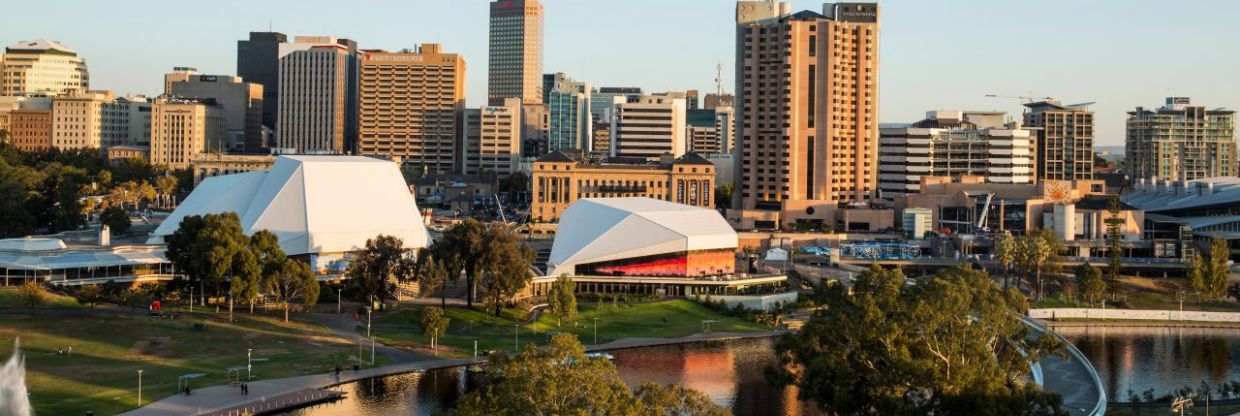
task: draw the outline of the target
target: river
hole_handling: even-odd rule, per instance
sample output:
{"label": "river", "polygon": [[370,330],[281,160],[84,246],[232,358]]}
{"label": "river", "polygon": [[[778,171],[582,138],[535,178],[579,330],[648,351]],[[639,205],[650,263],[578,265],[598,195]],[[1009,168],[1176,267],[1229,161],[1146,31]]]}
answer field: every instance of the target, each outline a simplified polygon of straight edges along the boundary
{"label": "river", "polygon": [[1083,327],[1063,327],[1055,329],[1074,343],[1093,364],[1100,376],[1109,401],[1129,401],[1129,391],[1139,394],[1152,388],[1158,397],[1188,385],[1197,389],[1204,380],[1214,389],[1221,383],[1240,379],[1240,328],[1144,327],[1087,326]]}
{"label": "river", "polygon": [[[717,403],[732,410],[734,415],[772,415],[797,416],[818,414],[810,404],[796,400],[795,388],[779,389],[765,382],[762,370],[775,360],[773,350],[774,338],[717,341],[616,350],[612,352],[621,377],[632,387],[647,381],[668,384],[677,383],[704,392]],[[429,415],[449,408],[463,394],[475,386],[472,375],[460,367],[364,380],[341,386],[348,399],[284,413],[289,416],[346,416]]]}

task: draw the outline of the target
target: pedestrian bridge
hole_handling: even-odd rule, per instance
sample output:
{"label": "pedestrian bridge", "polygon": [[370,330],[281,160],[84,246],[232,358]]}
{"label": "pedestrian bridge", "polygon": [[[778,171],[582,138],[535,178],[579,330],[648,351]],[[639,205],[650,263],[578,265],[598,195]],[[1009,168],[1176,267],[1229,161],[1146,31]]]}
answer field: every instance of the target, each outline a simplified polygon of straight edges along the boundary
{"label": "pedestrian bridge", "polygon": [[1048,331],[1064,343],[1067,349],[1067,358],[1056,355],[1043,357],[1039,364],[1043,389],[1060,394],[1063,399],[1063,409],[1073,416],[1100,416],[1105,414],[1107,401],[1100,377],[1089,360],[1072,344],[1066,339],[1036,320],[1022,315],[1022,321],[1034,329],[1039,335]]}

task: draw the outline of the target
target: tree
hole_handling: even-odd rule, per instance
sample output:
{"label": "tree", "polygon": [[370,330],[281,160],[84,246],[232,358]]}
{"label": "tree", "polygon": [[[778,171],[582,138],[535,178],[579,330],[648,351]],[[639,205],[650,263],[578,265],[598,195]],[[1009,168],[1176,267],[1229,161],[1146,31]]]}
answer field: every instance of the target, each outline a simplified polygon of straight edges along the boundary
{"label": "tree", "polygon": [[503,305],[529,283],[533,276],[531,269],[534,256],[533,250],[523,244],[505,228],[488,226],[481,261],[482,271],[480,293],[484,301],[494,312],[495,316],[499,316]]}
{"label": "tree", "polygon": [[171,205],[171,200],[178,187],[178,179],[174,176],[169,176],[168,175],[155,177],[154,185],[157,195],[162,201],[160,206],[167,206]]}
{"label": "tree", "polygon": [[449,324],[450,319],[444,316],[444,308],[425,307],[422,312],[422,316],[420,324],[424,335],[430,337],[431,341],[431,348],[436,350],[436,344],[437,338],[445,334]]}
{"label": "tree", "polygon": [[979,414],[984,415],[1030,414],[1058,415],[1067,414],[1058,408],[1058,398],[1026,382],[1031,372],[1029,363],[1062,347],[1050,333],[1034,337],[1031,329],[1018,318],[1027,305],[1024,298],[1015,288],[1004,291],[982,272],[960,267],[941,271],[937,276],[908,286],[901,271],[875,266],[859,275],[850,293],[843,285],[819,286],[813,297],[821,306],[799,332],[786,335],[776,344],[780,363],[767,369],[768,378],[777,384],[798,386],[801,399],[812,399],[826,414],[873,415]]}
{"label": "tree", "polygon": [[87,305],[92,309],[104,299],[103,287],[100,285],[84,285],[77,288],[77,290],[73,292],[74,299],[80,304]]}
{"label": "tree", "polygon": [[[255,283],[260,290],[267,287],[268,280],[283,266],[285,261],[288,257],[280,246],[280,238],[270,231],[260,230],[251,236],[247,242],[247,249],[254,257],[254,263],[258,268],[258,277]],[[241,298],[250,302],[250,313],[254,314],[254,303],[260,293],[252,293],[253,297]]]}
{"label": "tree", "polygon": [[80,199],[84,194],[84,187],[92,181],[89,172],[85,169],[54,162],[41,166],[40,171],[44,173],[42,182],[35,191],[37,193],[29,201],[28,207],[38,220],[39,224],[48,228],[48,231],[55,233],[61,231],[78,229],[85,224],[84,209]]}
{"label": "tree", "polygon": [[687,388],[681,385],[660,385],[655,383],[645,382],[634,393],[637,408],[634,414],[668,416],[727,416],[731,413],[717,405],[706,395],[699,391]]}
{"label": "tree", "polygon": [[575,283],[569,276],[561,274],[552,285],[548,294],[548,312],[556,316],[558,328],[564,320],[571,320],[575,317],[577,310],[577,301],[574,293],[575,289]]}
{"label": "tree", "polygon": [[308,308],[316,304],[319,294],[319,285],[313,273],[307,264],[296,260],[285,258],[267,281],[266,291],[282,306],[284,313],[284,321],[288,323],[291,304],[299,300]]}
{"label": "tree", "polygon": [[480,271],[482,256],[486,244],[487,232],[487,227],[480,222],[471,218],[467,218],[446,231],[443,235],[432,247],[432,251],[437,258],[444,262],[447,269],[448,280],[457,281],[460,275],[464,274],[466,278],[467,292],[466,299],[468,307],[472,308],[476,290],[475,280]]}
{"label": "tree", "polygon": [[509,202],[515,200],[516,196],[528,190],[530,182],[529,178],[523,171],[517,171],[501,180],[498,187],[498,191],[502,193],[507,193]]}
{"label": "tree", "polygon": [[36,308],[46,303],[48,296],[46,290],[43,285],[36,281],[28,279],[19,289],[18,294],[18,298],[21,305],[27,308]]}
{"label": "tree", "polygon": [[1188,260],[1186,273],[1189,287],[1193,294],[1196,295],[1199,301],[1204,296],[1208,294],[1206,279],[1208,265],[1206,265],[1204,260],[1201,255],[1197,253],[1193,253]]}
{"label": "tree", "polygon": [[251,251],[247,239],[245,245],[232,259],[229,284],[229,322],[233,321],[234,302],[238,300],[251,304],[251,314],[253,302],[258,298],[264,278],[261,268],[253,251]]}
{"label": "tree", "polygon": [[1035,299],[1041,299],[1044,294],[1042,274],[1052,272],[1057,269],[1060,261],[1059,255],[1065,248],[1064,244],[1056,238],[1050,230],[1042,229],[1025,235],[1020,240],[1016,257],[1017,264],[1021,265],[1027,274],[1031,274],[1034,279]]}
{"label": "tree", "polygon": [[612,363],[604,359],[586,357],[582,346],[572,334],[560,333],[553,336],[547,347],[543,349],[530,345],[515,356],[499,354],[491,358],[492,371],[487,372],[488,379],[483,388],[468,393],[459,400],[453,414],[460,416],[491,415],[500,416],[533,415],[593,415],[597,416],[642,415],[724,415],[726,411],[714,405],[702,394],[678,386],[666,387],[644,386],[638,389],[638,398],[632,395]]}
{"label": "tree", "polygon": [[994,242],[993,257],[1000,267],[1002,272],[1004,287],[1006,290],[1010,277],[1011,267],[1016,263],[1017,249],[1017,242],[1011,234],[1005,232],[998,237]]}
{"label": "tree", "polygon": [[380,235],[372,239],[368,239],[365,247],[350,264],[347,273],[350,278],[350,282],[366,299],[384,301],[395,298],[397,282],[411,281],[416,278],[414,261],[406,249],[402,240],[394,236]]}
{"label": "tree", "polygon": [[102,224],[108,226],[111,232],[115,234],[126,234],[132,226],[129,215],[121,208],[116,206],[110,206],[101,212],[99,219]]}
{"label": "tree", "polygon": [[714,198],[715,202],[714,206],[716,210],[725,210],[731,208],[731,201],[734,190],[734,183],[725,183],[716,186],[714,190]]}
{"label": "tree", "polygon": [[[442,262],[435,258],[431,250],[427,249],[422,249],[418,257],[417,264],[419,279],[426,294],[429,295],[435,291],[443,288],[448,280],[448,273],[446,268]],[[446,292],[441,290],[441,307],[446,309]]]}
{"label": "tree", "polygon": [[213,289],[213,293],[219,293],[219,285],[234,272],[234,258],[246,249],[247,238],[243,232],[237,214],[230,212],[185,217],[176,231],[165,239],[167,246],[167,255],[177,269],[189,276],[190,283],[197,283],[202,288],[209,286]]}
{"label": "tree", "polygon": [[1103,279],[1101,270],[1094,266],[1086,264],[1082,264],[1077,269],[1075,275],[1081,291],[1082,296],[1086,301],[1091,303],[1095,302],[1102,297],[1107,287],[1106,283]]}
{"label": "tree", "polygon": [[1114,297],[1120,291],[1119,280],[1122,263],[1121,261],[1122,255],[1122,230],[1125,224],[1121,209],[1121,203],[1118,195],[1113,195],[1110,199],[1108,207],[1108,218],[1104,221],[1107,230],[1106,234],[1108,243],[1108,264],[1105,282],[1109,293]]}
{"label": "tree", "polygon": [[1213,299],[1222,299],[1226,293],[1230,272],[1229,264],[1230,256],[1230,248],[1226,240],[1218,236],[1212,237],[1208,257],[1204,268],[1205,286],[1208,296]]}

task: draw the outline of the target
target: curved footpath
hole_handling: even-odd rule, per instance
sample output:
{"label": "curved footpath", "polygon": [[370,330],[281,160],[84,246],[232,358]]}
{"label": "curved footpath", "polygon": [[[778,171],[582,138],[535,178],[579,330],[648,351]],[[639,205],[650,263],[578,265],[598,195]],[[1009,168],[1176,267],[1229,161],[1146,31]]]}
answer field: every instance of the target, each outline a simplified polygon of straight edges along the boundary
{"label": "curved footpath", "polygon": [[[269,398],[285,396],[311,389],[321,389],[369,378],[401,374],[419,371],[468,365],[487,361],[485,357],[460,359],[427,359],[356,371],[348,370],[342,372],[338,381],[333,374],[324,374],[255,381],[248,383],[250,394],[242,397],[238,388],[230,385],[221,385],[197,389],[190,396],[172,395],[137,409],[121,414],[127,416],[197,415],[211,413],[226,414],[230,411],[244,410],[262,405]],[[769,332],[696,334],[677,338],[627,338],[604,344],[586,346],[587,351],[599,351],[718,340],[742,339],[780,336],[784,331]]]}

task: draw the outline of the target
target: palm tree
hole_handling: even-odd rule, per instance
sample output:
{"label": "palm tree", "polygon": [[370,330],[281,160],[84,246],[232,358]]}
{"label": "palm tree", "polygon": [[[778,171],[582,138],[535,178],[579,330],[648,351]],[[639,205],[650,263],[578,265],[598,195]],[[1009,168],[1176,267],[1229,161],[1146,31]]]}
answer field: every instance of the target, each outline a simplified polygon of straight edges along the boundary
{"label": "palm tree", "polygon": [[1005,290],[1009,284],[1010,272],[1012,267],[1016,261],[1016,241],[1010,234],[1005,232],[995,240],[993,257],[998,263],[1002,272],[1004,286]]}

